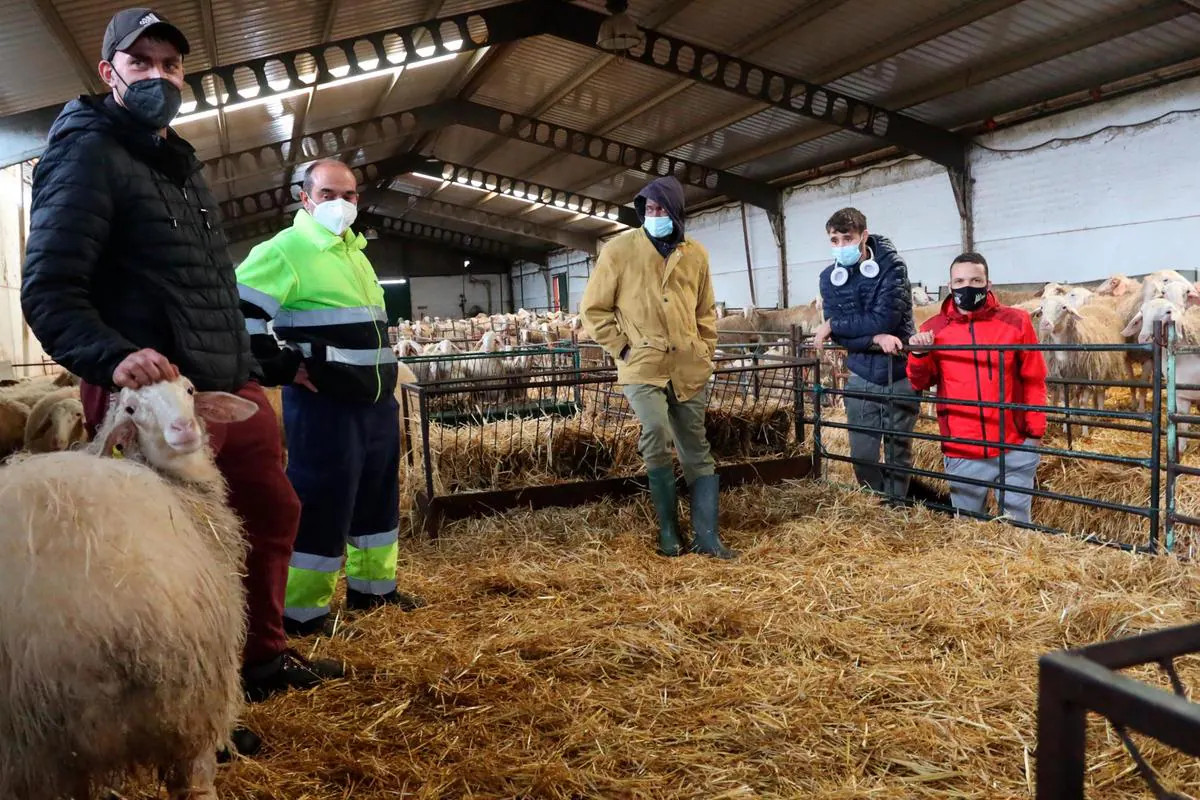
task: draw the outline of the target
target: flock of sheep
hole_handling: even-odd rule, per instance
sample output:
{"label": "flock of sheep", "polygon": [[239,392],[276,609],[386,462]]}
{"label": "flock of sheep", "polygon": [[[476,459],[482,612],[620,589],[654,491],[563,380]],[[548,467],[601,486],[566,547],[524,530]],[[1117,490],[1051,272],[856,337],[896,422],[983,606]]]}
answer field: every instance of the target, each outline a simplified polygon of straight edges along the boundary
{"label": "flock of sheep", "polygon": [[79,398],[78,380],[67,372],[56,375],[49,375],[0,383],[0,459],[21,451],[40,453],[65,450],[85,440],[83,408]]}

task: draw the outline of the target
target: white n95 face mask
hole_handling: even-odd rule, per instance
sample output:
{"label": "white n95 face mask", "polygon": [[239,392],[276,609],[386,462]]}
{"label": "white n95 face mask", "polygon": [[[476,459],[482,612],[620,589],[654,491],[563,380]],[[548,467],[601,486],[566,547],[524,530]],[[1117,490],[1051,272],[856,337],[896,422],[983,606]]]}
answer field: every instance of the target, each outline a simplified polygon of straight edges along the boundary
{"label": "white n95 face mask", "polygon": [[339,198],[317,204],[312,214],[315,221],[337,236],[341,236],[355,221],[357,214],[357,206],[343,199]]}

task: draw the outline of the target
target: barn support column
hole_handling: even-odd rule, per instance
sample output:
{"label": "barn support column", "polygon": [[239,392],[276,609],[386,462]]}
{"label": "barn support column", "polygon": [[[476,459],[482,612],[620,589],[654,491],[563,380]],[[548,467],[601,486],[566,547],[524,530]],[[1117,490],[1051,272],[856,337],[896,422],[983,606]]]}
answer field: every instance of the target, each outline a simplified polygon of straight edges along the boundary
{"label": "barn support column", "polygon": [[974,251],[975,243],[973,196],[974,182],[968,162],[962,170],[948,169],[947,172],[955,198],[960,218],[962,251]]}
{"label": "barn support column", "polygon": [[781,194],[778,206],[780,211],[772,213],[768,213],[768,217],[776,243],[779,260],[779,284],[778,299],[779,307],[786,309],[789,305],[788,269],[785,216],[784,210],[785,206],[784,198]]}
{"label": "barn support column", "polygon": [[758,305],[753,268],[751,251],[748,228],[747,210],[746,203],[740,203],[743,238],[745,251],[746,265],[751,305],[757,307]]}

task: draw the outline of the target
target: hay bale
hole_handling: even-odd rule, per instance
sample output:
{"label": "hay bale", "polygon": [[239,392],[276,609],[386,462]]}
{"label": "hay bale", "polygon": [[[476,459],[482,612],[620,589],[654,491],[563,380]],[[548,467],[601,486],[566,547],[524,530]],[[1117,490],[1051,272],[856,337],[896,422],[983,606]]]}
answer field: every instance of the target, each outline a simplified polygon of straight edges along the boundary
{"label": "hay bale", "polygon": [[[353,678],[249,707],[245,724],[272,733],[268,751],[221,769],[221,796],[287,799],[352,796],[359,800],[381,800],[409,793],[425,797],[851,798],[1010,798],[1031,796],[1036,728],[1037,657],[1046,652],[1192,621],[1200,615],[1198,568],[1168,559],[1138,557],[994,524],[959,522],[918,510],[890,511],[863,495],[803,481],[781,489],[744,488],[723,494],[724,537],[745,554],[734,564],[699,558],[661,560],[651,554],[652,511],[646,499],[537,513],[524,512],[452,524],[438,543],[409,547],[399,583],[431,599],[430,606],[408,615],[390,608],[350,619],[343,635],[315,642],[305,653],[347,659]],[[1094,716],[1089,721],[1087,797],[1102,800],[1140,796],[1144,786],[1112,730]],[[1143,752],[1170,788],[1185,791],[1200,779],[1195,760],[1150,743]],[[1184,685],[1198,686],[1198,665],[1180,661]],[[1135,676],[1165,686],[1152,671]],[[153,797],[147,785],[134,798]]]}

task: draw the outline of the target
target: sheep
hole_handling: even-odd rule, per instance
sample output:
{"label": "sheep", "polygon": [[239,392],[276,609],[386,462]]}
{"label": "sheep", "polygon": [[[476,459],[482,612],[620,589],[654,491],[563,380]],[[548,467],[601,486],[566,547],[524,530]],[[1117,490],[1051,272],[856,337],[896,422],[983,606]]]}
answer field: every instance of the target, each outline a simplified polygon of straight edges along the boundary
{"label": "sheep", "polygon": [[[215,800],[216,752],[226,742],[241,709],[240,655],[244,636],[244,595],[239,573],[247,549],[240,522],[226,503],[226,487],[208,448],[204,421],[228,423],[245,420],[258,410],[254,403],[226,393],[195,393],[191,382],[181,378],[136,390],[123,389],[93,443],[84,450],[19,456],[0,469],[0,554],[0,789],[0,796],[28,800],[89,799],[100,786],[126,777],[140,768],[158,768],[173,798]],[[98,457],[122,451],[126,459]]]}
{"label": "sheep", "polygon": [[1096,288],[1094,293],[1098,295],[1120,297],[1132,294],[1140,295],[1142,291],[1142,282],[1136,279],[1132,279],[1121,273],[1116,273],[1109,277],[1106,281]]}
{"label": "sheep", "polygon": [[799,326],[802,335],[812,335],[823,321],[823,312],[819,299],[806,304],[780,309],[755,310],[754,317],[755,330],[764,333],[787,334],[793,325]]}
{"label": "sheep", "polygon": [[42,375],[23,379],[13,385],[0,389],[0,397],[15,401],[32,408],[43,396],[63,388],[78,384],[78,378],[67,372],[61,372],[53,375]]}
{"label": "sheep", "polygon": [[[1184,308],[1163,296],[1147,301],[1121,333],[1126,336],[1136,336],[1139,343],[1152,342],[1155,323],[1174,321],[1177,339],[1182,345],[1191,346],[1200,345],[1200,307]],[[1181,353],[1176,356],[1176,380],[1178,385],[1200,385],[1200,354]],[[1178,412],[1190,415],[1193,404],[1200,404],[1200,390],[1180,389],[1176,393]],[[1181,437],[1178,441],[1181,453],[1191,445],[1191,439]],[[1190,425],[1181,423],[1182,430],[1188,430]]]}
{"label": "sheep", "polygon": [[45,395],[32,407],[27,420],[24,435],[24,448],[33,454],[66,450],[73,445],[87,440],[84,424],[84,411],[77,388],[67,387]]}
{"label": "sheep", "polygon": [[0,396],[0,460],[20,450],[24,445],[26,424],[30,411],[29,407],[16,401]]}
{"label": "sheep", "polygon": [[918,307],[923,306],[927,306],[933,304],[937,304],[937,299],[930,295],[924,287],[919,285],[912,285],[910,290],[913,305]]}
{"label": "sheep", "polygon": [[[1055,344],[1116,344],[1122,341],[1122,323],[1113,310],[1102,304],[1089,304],[1077,309],[1071,307],[1063,295],[1053,295],[1043,299],[1039,328],[1044,342]],[[1048,370],[1051,377],[1083,381],[1100,381],[1119,380],[1125,377],[1126,368],[1123,353],[1116,351],[1095,351],[1085,352],[1051,351],[1046,354]],[[1093,408],[1103,408],[1105,387],[1085,386],[1080,389],[1080,395],[1090,395]],[[1070,395],[1065,385],[1060,391],[1068,406]],[[1082,429],[1086,437],[1088,430],[1086,424]]]}
{"label": "sheep", "polygon": [[1072,308],[1077,309],[1091,301],[1094,297],[1093,292],[1083,287],[1072,287],[1061,295],[1066,303]]}

